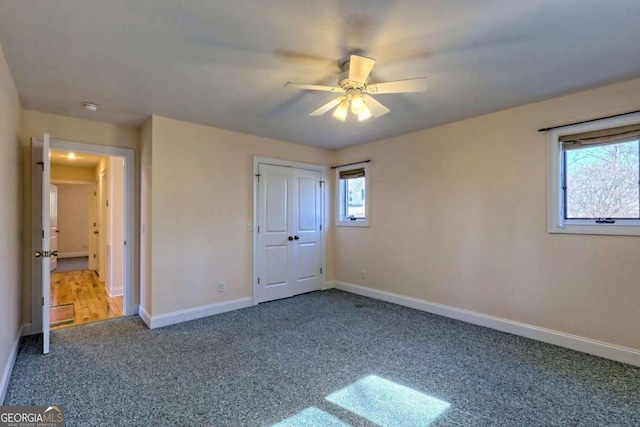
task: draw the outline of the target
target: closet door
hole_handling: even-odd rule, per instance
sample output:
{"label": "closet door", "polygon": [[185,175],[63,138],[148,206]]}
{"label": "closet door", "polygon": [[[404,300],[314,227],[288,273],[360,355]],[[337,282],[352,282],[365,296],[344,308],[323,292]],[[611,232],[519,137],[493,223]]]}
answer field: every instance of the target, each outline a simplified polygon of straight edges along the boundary
{"label": "closet door", "polygon": [[321,212],[321,172],[298,169],[293,169],[293,175],[294,189],[295,193],[292,202],[294,206],[293,235],[293,264],[290,272],[293,291],[293,295],[321,289],[321,257],[322,251]]}
{"label": "closet door", "polygon": [[321,201],[320,172],[266,164],[259,164],[258,209],[258,301],[262,302],[289,297],[298,294],[321,289],[321,218],[322,212]]}

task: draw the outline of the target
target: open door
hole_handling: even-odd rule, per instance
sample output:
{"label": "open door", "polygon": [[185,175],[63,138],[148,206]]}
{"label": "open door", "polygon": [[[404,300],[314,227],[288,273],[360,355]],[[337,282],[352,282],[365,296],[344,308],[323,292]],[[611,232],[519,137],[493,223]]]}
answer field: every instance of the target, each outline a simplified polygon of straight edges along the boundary
{"label": "open door", "polygon": [[[53,253],[57,253],[58,243],[58,239],[57,239],[59,231],[58,229],[57,206],[58,192],[58,188],[56,185],[50,184],[50,227],[50,245],[49,250]],[[57,268],[57,256],[50,256],[50,272]]]}
{"label": "open door", "polygon": [[[39,259],[36,268],[40,268],[40,273],[38,278],[41,282],[42,297],[41,316],[43,339],[43,354],[48,354],[50,345],[50,324],[49,311],[50,289],[50,257],[57,256],[57,252],[50,249],[50,210],[51,206],[50,191],[50,170],[49,151],[50,143],[48,134],[44,134],[42,140],[33,139],[32,143],[33,163],[34,171],[40,171],[42,184],[39,189],[34,185],[34,191],[39,191],[39,194],[34,194],[33,198],[34,202],[41,201],[40,205],[41,227],[39,231],[34,223],[33,233],[36,236],[40,235],[41,239],[34,237],[34,256]],[[37,243],[41,243],[39,249]]]}

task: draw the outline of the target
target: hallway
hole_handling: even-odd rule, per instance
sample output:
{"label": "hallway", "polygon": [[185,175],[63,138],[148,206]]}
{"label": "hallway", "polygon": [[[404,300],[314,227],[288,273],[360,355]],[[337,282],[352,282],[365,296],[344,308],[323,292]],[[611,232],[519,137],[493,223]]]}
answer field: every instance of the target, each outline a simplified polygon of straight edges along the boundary
{"label": "hallway", "polygon": [[[61,329],[65,328],[123,316],[123,296],[110,297],[106,291],[104,283],[100,281],[96,273],[90,270],[75,270],[77,271],[51,272],[51,288],[50,297],[51,317],[51,330]],[[73,304],[73,314],[54,321],[53,307],[58,306],[68,307]]]}

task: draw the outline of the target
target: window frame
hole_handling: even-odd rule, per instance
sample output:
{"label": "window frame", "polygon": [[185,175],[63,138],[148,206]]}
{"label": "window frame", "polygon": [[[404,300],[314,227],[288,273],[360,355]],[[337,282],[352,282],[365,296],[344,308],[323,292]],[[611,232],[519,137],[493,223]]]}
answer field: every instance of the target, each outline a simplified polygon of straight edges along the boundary
{"label": "window frame", "polygon": [[614,224],[599,224],[591,219],[565,219],[565,195],[563,189],[565,176],[564,165],[565,150],[562,150],[562,143],[558,140],[561,136],[631,125],[640,123],[640,113],[635,113],[622,116],[607,118],[553,129],[548,132],[547,141],[547,193],[548,199],[547,208],[547,223],[548,233],[611,235],[617,235],[640,236],[640,220],[632,219],[616,219]]}
{"label": "window frame", "polygon": [[[343,166],[335,168],[336,190],[336,226],[347,227],[369,227],[370,225],[371,208],[370,201],[370,183],[369,162],[360,162],[362,163],[351,164],[347,166]],[[353,170],[356,169],[364,169],[365,189],[364,205],[365,207],[365,218],[361,219],[351,220],[345,219],[345,206],[346,194],[344,186],[341,181],[340,176],[340,172],[343,171]]]}

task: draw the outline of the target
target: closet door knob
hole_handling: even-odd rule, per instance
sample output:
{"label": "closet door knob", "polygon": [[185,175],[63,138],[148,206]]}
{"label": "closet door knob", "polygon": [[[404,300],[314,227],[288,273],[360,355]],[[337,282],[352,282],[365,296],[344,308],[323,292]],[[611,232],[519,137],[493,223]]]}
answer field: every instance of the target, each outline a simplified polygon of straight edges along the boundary
{"label": "closet door knob", "polygon": [[291,236],[289,236],[288,239],[290,241],[294,240],[295,239]]}

